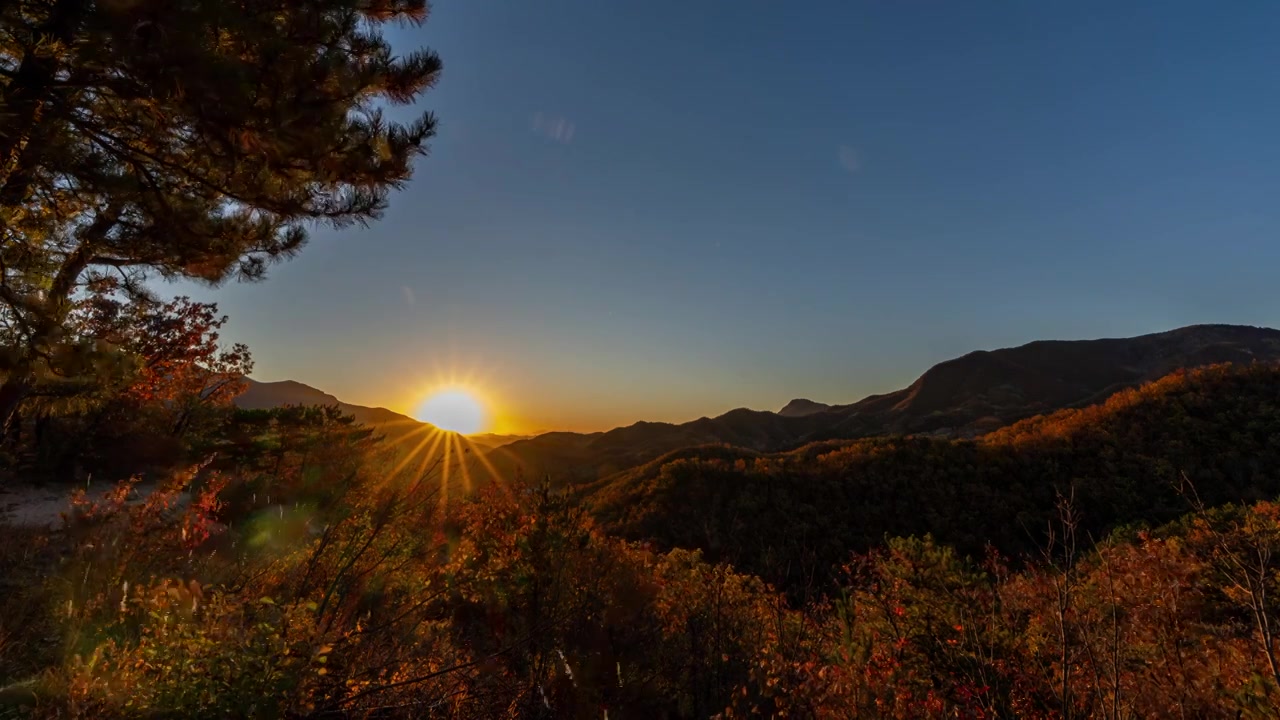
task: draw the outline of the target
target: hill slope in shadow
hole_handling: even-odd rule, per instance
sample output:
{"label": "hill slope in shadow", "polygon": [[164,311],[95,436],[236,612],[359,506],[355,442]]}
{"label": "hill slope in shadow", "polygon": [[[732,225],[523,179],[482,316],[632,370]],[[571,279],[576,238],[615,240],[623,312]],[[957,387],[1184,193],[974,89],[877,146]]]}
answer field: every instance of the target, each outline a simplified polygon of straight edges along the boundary
{"label": "hill slope in shadow", "polygon": [[1175,370],[1225,362],[1280,361],[1280,331],[1249,326],[1199,325],[1132,338],[1071,341],[1039,341],[1013,348],[974,352],[933,366],[908,387],[845,405],[830,405],[802,399],[794,400],[777,413],[743,408],[681,424],[642,422],[600,433],[552,433],[512,443],[490,453],[490,459],[501,472],[550,477],[558,483],[592,481],[644,463],[676,449],[707,444],[724,444],[760,452],[785,450],[809,442],[828,439],[851,439],[888,434],[932,434],[947,437],[972,437],[1037,414],[1099,402],[1114,392],[1157,379]]}
{"label": "hill slope in shadow", "polygon": [[576,490],[606,530],[623,537],[669,547],[701,548],[711,560],[725,561],[793,591],[817,588],[854,552],[874,548],[887,536],[931,535],[965,553],[981,558],[988,544],[1007,556],[1036,555],[1047,543],[1046,530],[1061,497],[1072,497],[1081,543],[1100,540],[1117,527],[1136,522],[1161,524],[1191,511],[1190,490],[1209,506],[1275,498],[1280,484],[1280,363],[1251,363],[1178,371],[1157,381],[1121,391],[1102,403],[1030,418],[976,439],[953,439],[919,435],[818,442],[784,453],[763,453],[722,446],[684,449]]}

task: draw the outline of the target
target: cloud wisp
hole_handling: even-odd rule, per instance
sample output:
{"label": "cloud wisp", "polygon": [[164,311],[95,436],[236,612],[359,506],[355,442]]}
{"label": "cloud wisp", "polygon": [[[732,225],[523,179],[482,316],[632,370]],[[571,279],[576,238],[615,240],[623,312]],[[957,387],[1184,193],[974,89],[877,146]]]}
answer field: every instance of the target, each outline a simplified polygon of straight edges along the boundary
{"label": "cloud wisp", "polygon": [[576,131],[576,126],[572,121],[563,116],[538,112],[532,118],[532,130],[543,137],[558,143],[567,145],[572,142]]}

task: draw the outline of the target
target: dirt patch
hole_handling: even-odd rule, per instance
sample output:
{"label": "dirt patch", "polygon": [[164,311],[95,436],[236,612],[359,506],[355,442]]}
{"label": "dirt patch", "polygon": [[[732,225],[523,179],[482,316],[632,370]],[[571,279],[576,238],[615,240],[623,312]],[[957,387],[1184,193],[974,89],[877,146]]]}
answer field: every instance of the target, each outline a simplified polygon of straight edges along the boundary
{"label": "dirt patch", "polygon": [[[61,526],[63,514],[71,510],[71,496],[77,486],[35,485],[11,485],[0,487],[0,523],[20,527],[55,529]],[[91,483],[86,489],[87,498],[99,502],[113,486],[105,483]],[[130,501],[135,502],[150,493],[154,488],[140,485],[134,488],[130,496]]]}

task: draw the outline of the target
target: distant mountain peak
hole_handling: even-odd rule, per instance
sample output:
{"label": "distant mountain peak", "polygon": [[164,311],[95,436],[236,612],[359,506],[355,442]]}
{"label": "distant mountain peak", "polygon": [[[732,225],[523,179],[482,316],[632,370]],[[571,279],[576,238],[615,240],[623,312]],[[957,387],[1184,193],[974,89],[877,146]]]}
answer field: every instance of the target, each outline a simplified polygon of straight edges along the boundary
{"label": "distant mountain peak", "polygon": [[800,417],[830,410],[833,406],[803,398],[798,398],[792,400],[776,413],[786,417]]}
{"label": "distant mountain peak", "polygon": [[248,387],[235,401],[237,406],[246,409],[265,409],[287,405],[340,405],[341,403],[337,397],[300,382],[288,380],[266,382],[248,379]]}

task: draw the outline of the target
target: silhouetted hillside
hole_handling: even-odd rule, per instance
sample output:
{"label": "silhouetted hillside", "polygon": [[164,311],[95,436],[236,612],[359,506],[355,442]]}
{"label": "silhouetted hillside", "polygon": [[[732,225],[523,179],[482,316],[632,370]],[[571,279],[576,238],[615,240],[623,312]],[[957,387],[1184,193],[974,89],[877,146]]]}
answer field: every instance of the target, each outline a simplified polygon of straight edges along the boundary
{"label": "silhouetted hillside", "polygon": [[584,499],[607,529],[628,538],[655,541],[661,546],[694,548],[793,590],[821,586],[850,552],[873,548],[887,535],[931,535],[967,553],[980,557],[988,543],[1010,555],[1037,552],[1059,494],[1074,495],[1082,538],[1101,538],[1118,525],[1140,521],[1158,523],[1174,519],[1191,508],[1177,487],[1187,478],[1208,505],[1273,498],[1280,487],[1280,364],[1249,364],[1177,372],[1158,381],[1117,394],[1103,404],[1036,417],[973,440],[918,436],[818,442],[787,453],[763,454],[728,448],[685,449],[582,489]]}
{"label": "silhouetted hillside", "polygon": [[972,437],[1037,414],[1098,402],[1117,391],[1162,377],[1173,370],[1224,362],[1280,361],[1280,331],[1246,326],[1201,325],[1132,338],[1077,341],[1039,341],[1013,348],[976,352],[933,366],[909,387],[890,393],[871,396],[850,405],[830,406],[804,399],[792,401],[778,413],[740,409],[715,417],[679,424],[641,422],[599,434],[555,433],[508,445],[490,458],[505,472],[521,469],[528,475],[549,475],[562,482],[590,481],[639,465],[675,449],[705,444],[727,444],[757,451],[779,451],[823,439],[852,439],[888,434],[930,433],[948,437]]}
{"label": "silhouetted hillside", "polygon": [[391,423],[409,428],[417,428],[428,424],[382,407],[373,408],[343,402],[334,396],[312,387],[295,381],[262,382],[249,380],[247,390],[235,399],[235,404],[242,409],[266,409],[288,405],[305,406],[317,405],[322,406],[336,405],[345,413],[354,416],[357,422],[368,425],[384,425]]}
{"label": "silhouetted hillside", "polygon": [[[411,433],[422,433],[436,428],[432,425],[382,407],[369,407],[343,402],[334,396],[312,387],[295,381],[260,382],[250,379],[246,390],[233,401],[242,409],[269,409],[288,405],[303,406],[336,406],[344,413],[353,416],[358,423],[377,428],[379,432],[390,437],[395,437]],[[470,443],[489,449],[499,447],[515,440],[524,439],[524,436],[511,436],[486,433],[468,436]]]}
{"label": "silhouetted hillside", "polygon": [[1280,360],[1280,331],[1246,326],[1200,325],[1132,338],[1077,341],[1038,341],[1014,348],[975,352],[934,366],[907,388],[832,410],[842,418],[827,429],[831,438],[878,433],[938,432],[969,437],[1019,419],[1059,409],[1099,402],[1118,390],[1162,377],[1175,370],[1225,362],[1241,363]]}
{"label": "silhouetted hillside", "polygon": [[500,471],[511,473],[518,470],[527,476],[549,476],[556,482],[573,482],[596,479],[639,465],[672,450],[708,444],[727,444],[739,447],[766,450],[789,446],[823,426],[819,415],[788,417],[771,412],[740,408],[713,418],[704,417],[684,424],[642,422],[600,433],[550,433],[510,444],[490,453],[489,458]]}
{"label": "silhouetted hillside", "polygon": [[778,411],[779,415],[790,417],[796,417],[831,410],[833,406],[816,402],[802,398],[791,400],[788,404]]}

